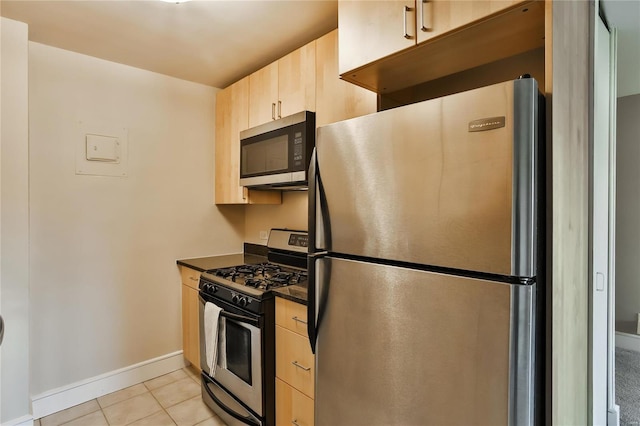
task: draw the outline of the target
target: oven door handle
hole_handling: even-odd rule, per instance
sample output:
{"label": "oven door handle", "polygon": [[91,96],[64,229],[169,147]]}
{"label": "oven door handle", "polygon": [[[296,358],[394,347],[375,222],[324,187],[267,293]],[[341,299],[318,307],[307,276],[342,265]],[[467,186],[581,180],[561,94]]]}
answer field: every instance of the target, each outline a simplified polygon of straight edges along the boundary
{"label": "oven door handle", "polygon": [[224,310],[220,312],[220,315],[226,318],[250,324],[256,327],[259,327],[259,319],[252,318],[247,316],[240,315],[231,313]]}
{"label": "oven door handle", "polygon": [[255,426],[260,426],[260,424],[240,415],[232,410],[232,409],[226,406],[223,401],[220,400],[209,388],[206,384],[207,383],[205,379],[201,378],[203,381],[203,388],[207,393],[210,398],[222,409],[229,415],[243,423],[248,425]]}

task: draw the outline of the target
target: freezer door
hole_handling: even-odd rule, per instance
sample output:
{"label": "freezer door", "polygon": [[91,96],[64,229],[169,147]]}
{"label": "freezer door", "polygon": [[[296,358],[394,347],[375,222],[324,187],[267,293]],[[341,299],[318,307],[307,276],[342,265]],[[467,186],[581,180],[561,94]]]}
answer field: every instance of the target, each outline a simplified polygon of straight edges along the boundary
{"label": "freezer door", "polygon": [[317,261],[317,288],[318,336],[316,358],[315,424],[319,426],[356,425],[533,425],[533,292],[534,286],[514,285],[329,257]]}
{"label": "freezer door", "polygon": [[504,83],[365,116],[319,128],[317,139],[317,194],[309,194],[317,202],[311,231],[315,223],[316,249],[339,253],[505,275],[535,276],[535,214],[536,182],[534,178],[537,110],[537,85],[533,79]]}

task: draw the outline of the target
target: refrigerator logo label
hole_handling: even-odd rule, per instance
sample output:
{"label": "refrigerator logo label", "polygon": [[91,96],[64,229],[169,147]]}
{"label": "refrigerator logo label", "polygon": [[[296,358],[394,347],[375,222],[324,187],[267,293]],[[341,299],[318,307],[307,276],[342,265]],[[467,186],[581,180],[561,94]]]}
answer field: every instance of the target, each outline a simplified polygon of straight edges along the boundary
{"label": "refrigerator logo label", "polygon": [[493,117],[481,119],[476,120],[469,122],[468,131],[473,132],[485,131],[505,127],[505,117],[503,116],[501,117]]}

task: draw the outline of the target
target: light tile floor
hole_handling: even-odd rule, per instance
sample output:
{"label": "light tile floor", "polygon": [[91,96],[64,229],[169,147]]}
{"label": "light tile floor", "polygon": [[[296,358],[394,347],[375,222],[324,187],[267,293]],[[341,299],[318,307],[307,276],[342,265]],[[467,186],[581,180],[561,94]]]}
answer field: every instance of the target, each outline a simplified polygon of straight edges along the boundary
{"label": "light tile floor", "polygon": [[156,378],[104,396],[36,420],[34,426],[122,426],[127,425],[140,426],[225,426],[224,422],[211,411],[202,401],[199,374],[193,368],[187,367]]}

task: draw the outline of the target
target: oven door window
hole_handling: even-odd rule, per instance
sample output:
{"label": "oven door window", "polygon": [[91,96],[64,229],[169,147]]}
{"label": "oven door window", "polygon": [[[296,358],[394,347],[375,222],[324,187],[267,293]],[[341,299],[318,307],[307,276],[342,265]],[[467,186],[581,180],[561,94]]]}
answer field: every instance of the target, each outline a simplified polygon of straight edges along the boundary
{"label": "oven door window", "polygon": [[226,368],[235,375],[249,385],[252,385],[252,355],[251,332],[250,330],[237,324],[236,322],[227,319],[225,328],[226,334],[226,348],[225,352],[226,358]]}

